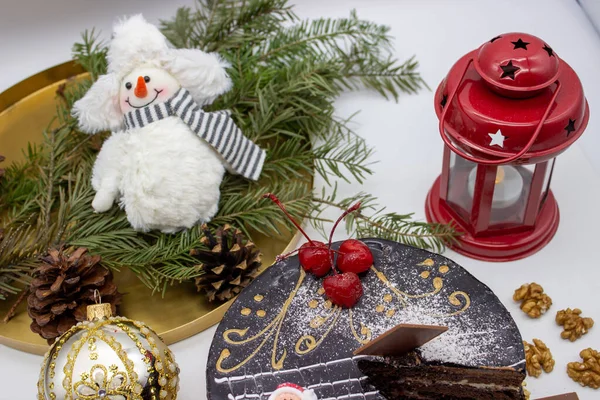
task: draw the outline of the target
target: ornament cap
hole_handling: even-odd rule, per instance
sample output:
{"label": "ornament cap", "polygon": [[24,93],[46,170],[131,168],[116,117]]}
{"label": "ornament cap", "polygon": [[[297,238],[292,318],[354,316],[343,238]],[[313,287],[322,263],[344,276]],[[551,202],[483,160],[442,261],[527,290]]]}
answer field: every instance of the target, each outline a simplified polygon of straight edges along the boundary
{"label": "ornament cap", "polygon": [[111,305],[108,303],[101,303],[99,304],[87,305],[87,319],[90,321],[99,320],[111,317],[112,313]]}

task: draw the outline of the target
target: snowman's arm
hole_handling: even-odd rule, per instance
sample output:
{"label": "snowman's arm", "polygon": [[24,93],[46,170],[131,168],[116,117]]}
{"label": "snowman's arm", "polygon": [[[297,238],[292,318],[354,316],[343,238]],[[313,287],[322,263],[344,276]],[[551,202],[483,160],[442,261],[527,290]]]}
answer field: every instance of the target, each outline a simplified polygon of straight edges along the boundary
{"label": "snowman's arm", "polygon": [[93,168],[92,177],[92,185],[96,192],[92,205],[95,211],[100,212],[104,212],[110,209],[117,198],[119,194],[119,190],[122,174],[122,163],[125,157],[126,151],[126,134],[122,132],[118,132],[112,134],[104,143],[98,155]]}

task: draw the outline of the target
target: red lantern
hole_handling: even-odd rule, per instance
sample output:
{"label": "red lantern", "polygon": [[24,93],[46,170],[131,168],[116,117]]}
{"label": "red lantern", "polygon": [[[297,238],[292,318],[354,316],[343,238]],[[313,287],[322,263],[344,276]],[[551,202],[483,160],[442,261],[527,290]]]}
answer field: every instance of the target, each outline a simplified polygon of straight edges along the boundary
{"label": "red lantern", "polygon": [[461,58],[438,87],[435,96],[435,110],[439,120],[440,134],[445,143],[442,174],[435,182],[427,197],[426,206],[427,219],[431,222],[453,223],[464,233],[458,240],[455,250],[470,257],[491,261],[507,261],[523,258],[538,251],[552,239],[558,227],[559,213],[557,204],[550,187],[555,158],[580,137],[589,120],[589,110],[578,75],[545,42],[534,36],[521,33],[508,33],[496,37]]}

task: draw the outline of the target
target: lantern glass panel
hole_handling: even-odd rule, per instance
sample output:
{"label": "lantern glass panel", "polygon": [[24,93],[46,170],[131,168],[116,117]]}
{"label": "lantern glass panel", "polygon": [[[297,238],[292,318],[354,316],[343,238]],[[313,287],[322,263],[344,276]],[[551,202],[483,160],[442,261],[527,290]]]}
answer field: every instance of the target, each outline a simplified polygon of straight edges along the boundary
{"label": "lantern glass panel", "polygon": [[551,181],[556,158],[551,159],[553,160],[548,161],[548,164],[545,175],[543,187],[542,200],[540,204],[540,209],[544,204],[550,189]]}
{"label": "lantern glass panel", "polygon": [[473,202],[473,198],[468,189],[468,180],[469,174],[477,169],[477,164],[467,160],[451,152],[448,181],[448,188],[446,202],[465,222],[469,222]]}
{"label": "lantern glass panel", "polygon": [[519,166],[507,165],[498,166],[496,177],[494,184],[494,191],[490,216],[490,229],[505,229],[523,225],[525,218],[525,213],[529,196],[535,165],[523,165]]}

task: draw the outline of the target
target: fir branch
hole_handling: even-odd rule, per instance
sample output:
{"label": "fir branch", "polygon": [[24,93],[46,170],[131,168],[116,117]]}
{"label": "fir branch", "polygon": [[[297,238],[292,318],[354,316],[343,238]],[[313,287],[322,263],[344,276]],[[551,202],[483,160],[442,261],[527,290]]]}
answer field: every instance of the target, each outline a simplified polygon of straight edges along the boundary
{"label": "fir branch", "polygon": [[[23,151],[24,161],[20,162],[14,162],[5,169],[4,177],[0,181],[0,209],[5,210],[17,210],[31,199],[31,194],[37,185],[39,180],[36,175],[38,171],[38,166],[41,160],[41,154],[37,145],[28,143],[27,149]],[[5,226],[10,225],[11,219],[9,218],[7,223],[2,224]]]}
{"label": "fir branch", "polygon": [[343,72],[344,78],[344,84],[351,88],[357,89],[363,87],[375,90],[387,99],[391,97],[397,100],[400,92],[411,94],[417,93],[422,87],[429,88],[417,71],[418,63],[413,57],[398,65],[396,60],[388,59],[384,61],[371,55],[362,58],[358,58],[347,62]]}
{"label": "fir branch", "polygon": [[[0,278],[0,300],[6,300],[8,296],[12,294],[16,294],[17,292],[16,288],[6,283],[9,279],[10,278],[6,275],[1,275]],[[2,272],[1,270],[0,273]]]}
{"label": "fir branch", "polygon": [[47,180],[45,198],[41,208],[42,216],[44,219],[44,224],[42,228],[44,232],[48,232],[50,225],[50,221],[53,201],[54,199],[54,188],[55,182],[54,178],[56,155],[56,147],[55,149],[56,139],[55,132],[51,132],[48,137],[48,142],[50,150],[49,161],[48,165],[44,168],[47,173]]}
{"label": "fir branch", "polygon": [[266,187],[254,186],[244,193],[222,193],[219,212],[213,219],[209,225],[218,227],[225,224],[229,224],[240,228],[246,236],[252,238],[252,232],[257,232],[268,236],[283,235],[281,229],[284,225],[288,229],[292,229],[292,225],[286,218],[282,218],[279,208],[271,202],[261,200],[263,195],[267,190],[278,194],[281,201],[292,215],[302,218],[310,213],[312,206],[312,194],[309,181],[288,180],[275,182]]}
{"label": "fir branch", "polygon": [[[287,5],[287,0],[200,0],[194,12],[184,10],[177,13],[173,20],[161,21],[161,27],[175,46],[185,44],[185,47],[193,47],[202,49],[206,51],[220,51],[236,47],[244,43],[264,40],[270,34],[276,31],[283,22],[295,20],[295,16],[291,11],[291,7]],[[182,38],[185,33],[190,35],[186,38]]]}
{"label": "fir branch", "polygon": [[299,52],[306,52],[302,55],[320,55],[344,54],[343,43],[349,41],[369,46],[379,51],[383,48],[388,49],[390,44],[389,28],[372,22],[359,20],[355,11],[352,11],[349,18],[342,18],[338,19],[324,18],[302,22],[293,26],[282,28],[277,35],[264,43],[264,47],[259,50],[262,54],[259,60],[264,61],[291,55],[297,57]]}
{"label": "fir branch", "polygon": [[328,185],[331,185],[331,176],[340,178],[351,184],[351,179],[345,175],[350,172],[351,177],[361,185],[368,175],[372,175],[372,170],[368,167],[373,163],[369,161],[373,152],[373,150],[367,146],[363,139],[357,137],[350,141],[345,142],[334,136],[332,138],[320,146],[314,149],[315,162],[315,169],[323,178]]}
{"label": "fir branch", "polygon": [[[310,217],[315,224],[323,224],[319,214],[326,206],[343,207],[351,200],[338,201],[330,196],[315,197],[312,192],[312,178],[315,171],[324,177],[326,185],[334,185],[333,178],[361,183],[373,172],[370,168],[372,151],[350,128],[348,122],[335,117],[334,101],[343,91],[367,88],[396,100],[402,92],[413,93],[425,86],[418,72],[418,65],[413,58],[401,63],[391,56],[391,40],[388,27],[359,19],[353,11],[348,18],[299,21],[285,0],[201,0],[195,9],[181,8],[171,20],[161,21],[162,31],[175,46],[217,51],[233,66],[228,70],[234,88],[209,106],[209,110],[230,109],[234,119],[246,135],[268,150],[261,181],[250,182],[238,176],[226,175],[222,181],[219,211],[210,224],[211,230],[227,223],[239,228],[250,238],[256,234],[279,235],[292,228],[274,204],[260,199],[265,192],[276,192],[291,213],[298,218]],[[71,246],[83,246],[102,256],[104,265],[117,270],[129,268],[150,288],[164,292],[169,284],[197,277],[200,273],[189,253],[192,248],[199,246],[203,233],[198,227],[172,235],[136,232],[130,226],[124,211],[115,206],[106,213],[96,214],[90,205],[94,196],[90,181],[92,166],[103,135],[90,137],[79,132],[70,108],[107,69],[107,48],[95,31],[84,31],[81,42],[73,45],[73,58],[90,73],[90,79],[70,79],[57,93],[57,116],[59,125],[39,148],[30,146],[24,163],[7,167],[5,179],[0,182],[0,207],[7,216],[4,220],[5,235],[0,244],[0,298],[17,293],[19,284],[27,282],[39,254],[55,243],[64,242]],[[377,235],[429,248],[441,249],[455,234],[449,228],[415,222],[410,216],[384,212],[375,207],[374,199],[361,193],[366,212],[348,220],[348,228],[360,235]]]}
{"label": "fir branch", "polygon": [[28,290],[23,290],[21,294],[15,302],[11,307],[3,319],[3,323],[8,323],[14,316],[16,312],[17,307],[24,301],[29,292]]}
{"label": "fir branch", "polygon": [[0,244],[0,298],[5,299],[7,294],[15,294],[19,292],[18,284],[27,284],[29,281],[29,275],[33,269],[32,265],[39,252],[44,250],[44,244],[41,230],[35,229],[35,225],[30,221],[31,217],[23,223],[10,226],[4,230],[4,236]]}
{"label": "fir branch", "polygon": [[[350,214],[346,219],[346,226],[348,233],[361,237],[376,237],[390,240],[438,252],[442,252],[448,244],[455,243],[458,232],[451,226],[439,224],[430,224],[413,220],[413,214],[384,213],[385,208],[377,205],[376,198],[369,194],[361,193],[342,200],[336,200],[336,187],[328,197],[324,194],[319,198],[314,198],[315,203],[345,210],[351,205],[361,201],[361,212]],[[313,225],[323,232],[323,224],[318,221],[313,221]],[[371,215],[364,215],[368,211]]]}
{"label": "fir branch", "polygon": [[291,7],[287,5],[287,0],[245,0],[241,2],[236,0],[219,0],[211,1],[212,5],[207,4],[210,11],[210,17],[206,25],[204,47],[209,51],[221,51],[238,45],[242,43],[251,44],[256,40],[261,41],[271,34],[277,32],[283,22],[295,20],[295,16],[291,11]]}
{"label": "fir branch", "polygon": [[262,179],[274,181],[290,179],[301,179],[305,176],[309,176],[313,174],[312,164],[314,163],[315,157],[308,142],[304,139],[296,138],[293,137],[285,140],[279,139],[267,149],[267,157],[262,174]]}
{"label": "fir branch", "polygon": [[65,228],[66,206],[67,201],[65,189],[69,184],[68,171],[76,166],[72,159],[65,156],[73,144],[73,137],[70,129],[66,126],[60,126],[55,129],[48,128],[44,134],[44,141],[41,147],[43,151],[39,153],[31,153],[32,157],[26,160],[24,164],[27,169],[32,168],[38,173],[31,172],[37,182],[31,186],[28,198],[20,205],[13,208],[12,212],[8,211],[3,239],[0,243],[0,276],[4,289],[10,289],[11,294],[18,291],[14,283],[28,284],[29,276],[35,267],[35,261],[40,253],[46,251],[48,247],[58,242]]}
{"label": "fir branch", "polygon": [[181,7],[176,12],[175,17],[171,20],[160,20],[161,27],[161,31],[174,46],[180,48],[186,48],[190,47],[190,40],[192,36],[194,25],[196,21],[191,9],[188,7]]}
{"label": "fir branch", "polygon": [[104,42],[100,41],[98,38],[99,34],[93,29],[91,31],[85,30],[82,36],[82,42],[74,43],[72,50],[73,56],[77,63],[80,64],[90,75],[93,82],[102,74],[106,73],[107,65],[106,57],[108,50]]}

